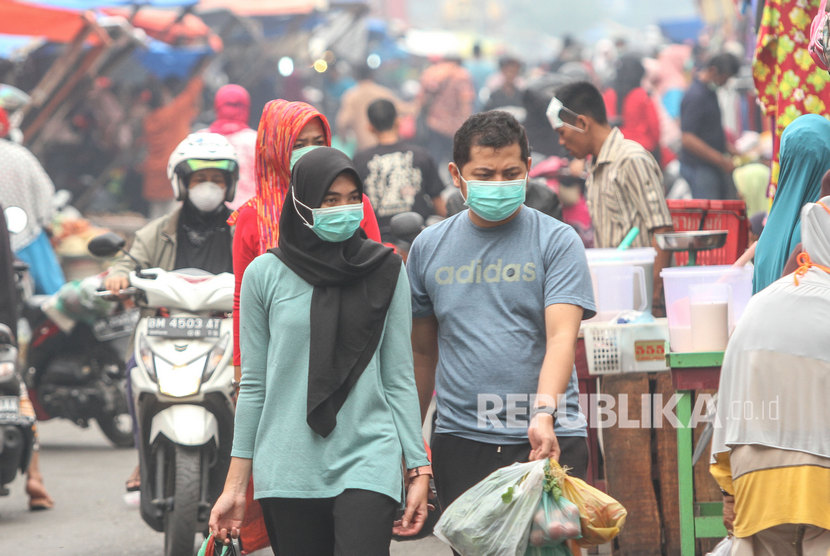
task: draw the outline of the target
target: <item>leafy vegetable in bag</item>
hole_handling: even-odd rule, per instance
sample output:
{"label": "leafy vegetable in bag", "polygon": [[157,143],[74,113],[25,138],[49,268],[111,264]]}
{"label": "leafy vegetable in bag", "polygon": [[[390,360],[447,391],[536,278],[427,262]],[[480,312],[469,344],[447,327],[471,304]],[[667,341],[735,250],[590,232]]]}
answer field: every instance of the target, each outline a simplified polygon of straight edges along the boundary
{"label": "leafy vegetable in bag", "polygon": [[581,537],[581,528],[578,508],[572,503],[562,496],[562,489],[552,472],[550,463],[545,461],[545,481],[543,487],[544,492],[538,509],[534,516],[529,538],[529,545],[524,556],[572,556],[572,553],[565,543],[569,539],[575,539]]}

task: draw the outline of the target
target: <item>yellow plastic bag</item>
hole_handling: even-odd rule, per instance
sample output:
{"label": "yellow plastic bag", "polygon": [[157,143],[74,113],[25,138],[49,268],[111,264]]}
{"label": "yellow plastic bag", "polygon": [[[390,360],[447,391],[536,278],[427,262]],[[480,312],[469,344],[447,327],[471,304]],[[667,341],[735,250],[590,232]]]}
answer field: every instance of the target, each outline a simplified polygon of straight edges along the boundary
{"label": "yellow plastic bag", "polygon": [[561,486],[564,496],[579,508],[582,537],[575,542],[582,547],[593,546],[607,543],[618,535],[624,524],[627,514],[625,508],[615,499],[603,492],[589,485],[585,481],[568,475],[557,462],[551,459],[550,463],[552,472]]}

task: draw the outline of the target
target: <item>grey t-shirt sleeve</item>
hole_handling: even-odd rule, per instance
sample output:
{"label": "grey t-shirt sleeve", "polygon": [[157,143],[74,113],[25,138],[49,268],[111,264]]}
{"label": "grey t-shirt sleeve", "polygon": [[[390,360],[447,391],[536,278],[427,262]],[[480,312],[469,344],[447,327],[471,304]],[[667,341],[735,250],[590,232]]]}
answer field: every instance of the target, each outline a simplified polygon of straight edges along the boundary
{"label": "grey t-shirt sleeve", "polygon": [[545,281],[544,290],[545,306],[562,303],[575,305],[583,308],[583,319],[588,319],[596,314],[591,278],[584,247],[576,232],[571,227],[563,227],[558,230],[559,239],[550,238],[544,247],[545,273]]}
{"label": "grey t-shirt sleeve", "polygon": [[412,301],[412,317],[417,318],[427,317],[434,314],[433,305],[426,288],[425,267],[422,250],[423,243],[416,240],[410,249],[407,259],[406,269],[411,291]]}

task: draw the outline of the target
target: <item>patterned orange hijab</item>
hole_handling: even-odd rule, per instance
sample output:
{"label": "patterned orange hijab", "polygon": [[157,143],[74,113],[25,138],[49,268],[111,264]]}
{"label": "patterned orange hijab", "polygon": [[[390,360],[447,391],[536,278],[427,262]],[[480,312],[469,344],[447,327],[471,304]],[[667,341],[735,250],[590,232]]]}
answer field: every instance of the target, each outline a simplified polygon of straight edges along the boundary
{"label": "patterned orange hijab", "polygon": [[[249,205],[256,211],[259,231],[260,253],[264,253],[268,250],[277,246],[279,234],[279,218],[290,183],[290,174],[289,165],[294,143],[304,127],[314,118],[319,118],[324,131],[326,147],[331,145],[331,133],[329,124],[325,116],[312,106],[303,102],[292,102],[281,99],[277,99],[268,102],[264,107],[258,128],[255,159],[256,175],[256,194],[243,207]],[[238,219],[238,209],[228,220],[228,224],[234,225]]]}

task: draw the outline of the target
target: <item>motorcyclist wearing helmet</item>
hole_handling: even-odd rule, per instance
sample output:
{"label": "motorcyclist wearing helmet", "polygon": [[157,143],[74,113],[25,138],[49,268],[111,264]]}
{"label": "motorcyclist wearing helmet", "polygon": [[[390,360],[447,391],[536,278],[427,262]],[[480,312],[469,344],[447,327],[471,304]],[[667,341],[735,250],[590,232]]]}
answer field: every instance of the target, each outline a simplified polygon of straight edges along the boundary
{"label": "motorcyclist wearing helmet", "polygon": [[[198,268],[212,273],[233,272],[232,255],[232,242],[233,228],[226,222],[232,211],[224,204],[233,199],[239,174],[239,169],[235,150],[224,136],[214,133],[195,133],[188,135],[176,148],[168,161],[167,172],[176,198],[182,205],[169,214],[153,220],[136,232],[129,253],[136,261],[125,255],[111,267],[104,282],[105,288],[115,294],[129,286],[129,272],[135,269],[135,261],[143,268],[160,268],[167,271],[185,268]],[[127,366],[127,383],[128,403],[133,421],[133,431],[137,431],[135,411],[131,393],[130,372],[135,364],[132,359]],[[125,486],[129,492],[140,488],[140,474],[137,466]]]}
{"label": "motorcyclist wearing helmet", "polygon": [[[224,203],[233,199],[239,172],[236,153],[225,137],[214,133],[193,133],[183,140],[170,156],[167,171],[176,199],[182,202],[181,206],[169,214],[152,221],[137,231],[129,252],[144,268],[160,268],[167,271],[185,268],[197,268],[213,273],[232,272],[232,228],[225,223],[231,212]],[[128,276],[135,266],[133,260],[124,255],[110,270],[105,281],[105,287],[114,293],[128,286]]]}

